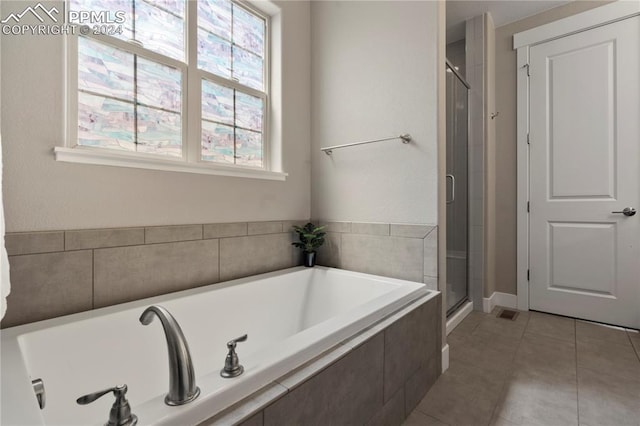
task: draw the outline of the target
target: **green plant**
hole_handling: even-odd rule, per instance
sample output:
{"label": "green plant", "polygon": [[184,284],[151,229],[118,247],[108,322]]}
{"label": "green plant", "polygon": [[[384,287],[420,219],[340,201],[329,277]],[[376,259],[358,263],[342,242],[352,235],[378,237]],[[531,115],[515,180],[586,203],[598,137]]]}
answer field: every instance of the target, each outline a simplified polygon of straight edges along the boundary
{"label": "green plant", "polygon": [[310,222],[302,227],[298,226],[293,227],[298,236],[300,241],[291,243],[296,247],[301,248],[305,252],[309,253],[313,252],[323,244],[326,232],[322,232],[326,226],[321,226],[317,227],[312,223]]}

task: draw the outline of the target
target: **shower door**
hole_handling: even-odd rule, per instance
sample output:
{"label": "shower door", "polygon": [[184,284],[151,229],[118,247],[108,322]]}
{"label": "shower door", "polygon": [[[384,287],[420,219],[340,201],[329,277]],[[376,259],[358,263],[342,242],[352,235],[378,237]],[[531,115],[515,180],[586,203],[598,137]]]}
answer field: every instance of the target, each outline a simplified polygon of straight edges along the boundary
{"label": "shower door", "polygon": [[447,228],[447,314],[449,315],[468,300],[468,196],[468,85],[447,60],[446,86],[447,94],[447,143],[446,148]]}

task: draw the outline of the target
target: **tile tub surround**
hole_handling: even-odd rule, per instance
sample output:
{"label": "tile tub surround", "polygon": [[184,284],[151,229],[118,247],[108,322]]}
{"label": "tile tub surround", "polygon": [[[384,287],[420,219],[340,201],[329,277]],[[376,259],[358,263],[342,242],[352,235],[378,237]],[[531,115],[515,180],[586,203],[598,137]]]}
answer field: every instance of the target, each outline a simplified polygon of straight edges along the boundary
{"label": "tile tub surround", "polygon": [[432,290],[437,290],[437,236],[438,231],[437,226],[424,224],[363,223],[357,222],[315,221],[327,226],[326,242],[318,251],[318,264],[327,266],[425,283]]}
{"label": "tile tub surround", "polygon": [[301,265],[301,254],[291,246],[294,236],[291,226],[305,224],[307,220],[288,221],[226,223],[128,228],[11,233],[4,238],[9,257],[12,291],[8,298],[8,309],[0,327],[5,328],[139,299],[242,277]]}
{"label": "tile tub surround", "polygon": [[340,344],[314,360],[293,371],[265,388],[205,422],[199,426],[230,425],[255,426],[301,424],[307,425],[350,424],[383,425],[400,425],[437,380],[441,370],[441,314],[441,294],[429,300],[419,299],[356,336]]}

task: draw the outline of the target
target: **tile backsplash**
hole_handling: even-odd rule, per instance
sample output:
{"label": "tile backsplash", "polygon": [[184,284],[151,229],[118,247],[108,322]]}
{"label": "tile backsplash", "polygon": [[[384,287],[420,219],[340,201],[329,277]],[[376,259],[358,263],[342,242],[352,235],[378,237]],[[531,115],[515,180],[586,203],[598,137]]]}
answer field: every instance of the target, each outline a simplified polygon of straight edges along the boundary
{"label": "tile backsplash", "polygon": [[305,224],[306,220],[286,221],[230,223],[127,228],[14,233],[5,235],[5,244],[9,257],[11,280],[11,293],[8,298],[7,313],[0,324],[4,328],[88,310],[247,276],[301,265],[301,254],[290,245],[295,237],[292,231],[293,224]]}
{"label": "tile backsplash", "polygon": [[425,224],[398,224],[376,223],[336,222],[319,220],[320,224],[327,225],[326,244],[318,250],[318,263],[327,266],[425,283],[430,289],[437,290],[437,226]]}
{"label": "tile backsplash", "polygon": [[[248,222],[127,228],[14,233],[5,235],[5,243],[9,256],[12,287],[6,314],[0,325],[4,328],[172,292],[300,265],[302,260],[300,251],[290,244],[296,239],[291,226],[306,223],[306,219],[291,221]],[[318,251],[318,264],[350,270],[424,282],[432,289],[437,288],[437,226],[419,225],[320,221],[328,226],[326,244]]]}

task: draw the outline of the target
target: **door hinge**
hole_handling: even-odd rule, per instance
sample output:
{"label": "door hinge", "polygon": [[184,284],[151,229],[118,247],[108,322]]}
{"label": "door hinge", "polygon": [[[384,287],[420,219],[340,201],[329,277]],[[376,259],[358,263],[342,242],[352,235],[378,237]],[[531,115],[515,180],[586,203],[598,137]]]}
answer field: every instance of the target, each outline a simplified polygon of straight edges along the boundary
{"label": "door hinge", "polygon": [[526,68],[527,76],[530,77],[530,63],[529,65],[528,63],[524,65],[523,68]]}
{"label": "door hinge", "polygon": [[527,144],[530,145],[530,135],[531,134],[527,133]]}
{"label": "door hinge", "polygon": [[528,268],[527,273],[527,281],[530,281],[530,271]]}
{"label": "door hinge", "polygon": [[527,212],[530,213],[530,203],[528,200],[527,205]]}

